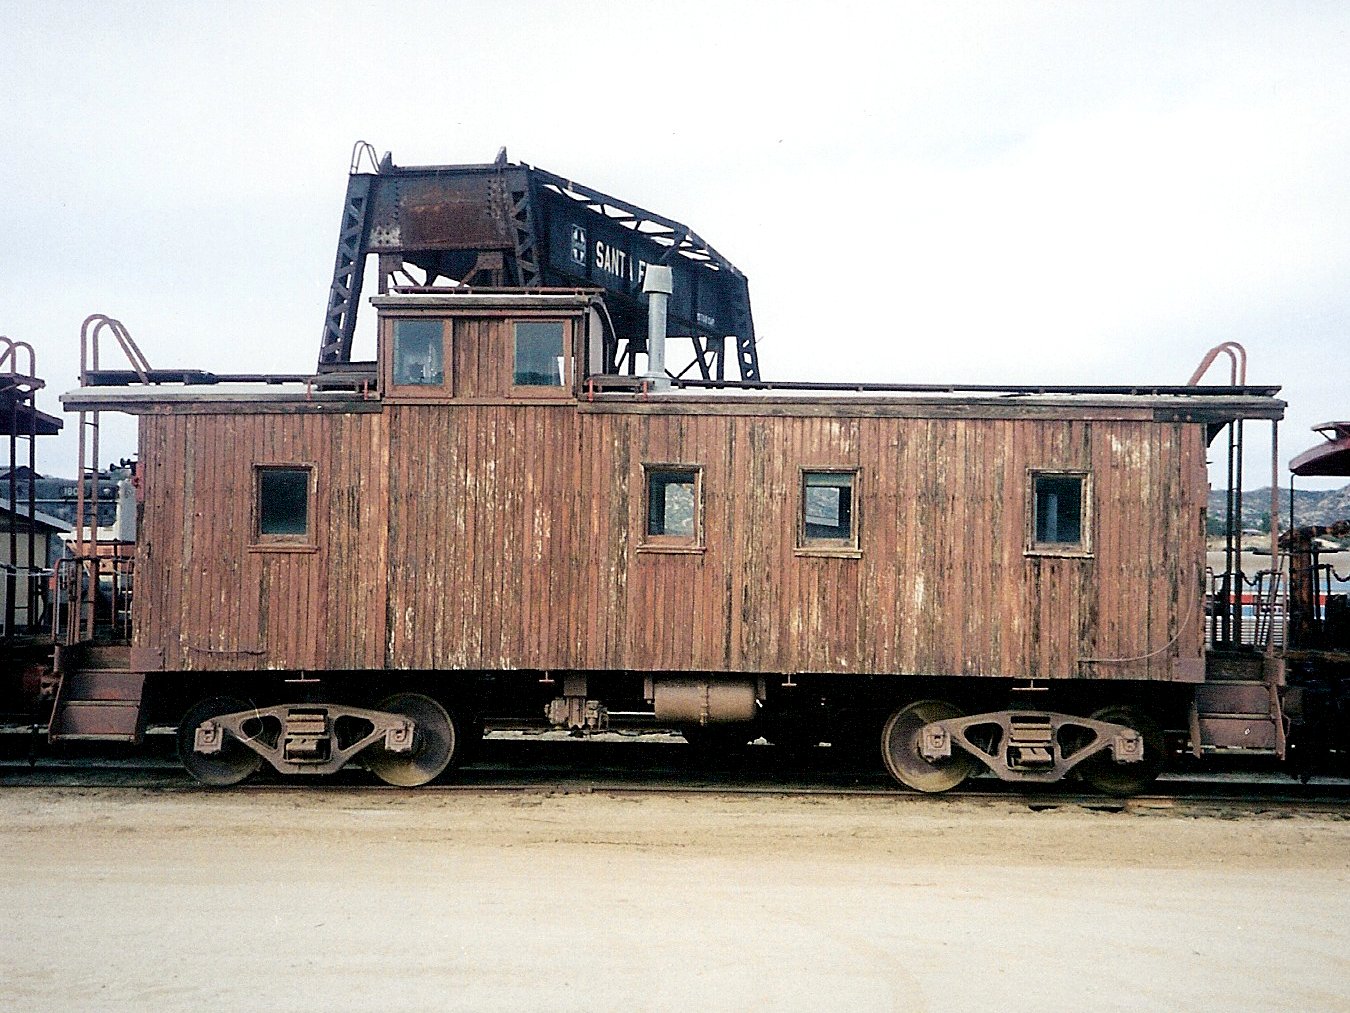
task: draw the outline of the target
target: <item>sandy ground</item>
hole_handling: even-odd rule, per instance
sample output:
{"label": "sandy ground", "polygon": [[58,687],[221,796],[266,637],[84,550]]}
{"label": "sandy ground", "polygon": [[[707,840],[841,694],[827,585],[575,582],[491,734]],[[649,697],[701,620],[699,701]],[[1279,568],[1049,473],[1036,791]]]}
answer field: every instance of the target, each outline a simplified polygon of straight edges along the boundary
{"label": "sandy ground", "polygon": [[1350,1009],[1350,813],[1207,815],[1143,802],[1112,813],[1062,803],[1038,812],[1016,800],[659,794],[268,788],[230,791],[10,787],[0,791],[1,1008],[10,1009],[903,1009]]}

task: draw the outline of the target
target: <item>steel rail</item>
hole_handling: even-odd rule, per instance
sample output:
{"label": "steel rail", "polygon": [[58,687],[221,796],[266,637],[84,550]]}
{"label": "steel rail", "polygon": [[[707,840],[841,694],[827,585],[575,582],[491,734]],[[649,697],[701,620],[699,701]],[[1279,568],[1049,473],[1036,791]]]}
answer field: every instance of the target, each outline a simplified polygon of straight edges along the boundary
{"label": "steel rail", "polygon": [[[521,777],[520,768],[463,767],[456,782],[403,790],[366,782],[359,767],[348,768],[334,778],[269,780],[237,786],[233,792],[258,793],[293,791],[393,790],[429,793],[590,794],[873,798],[936,804],[943,801],[997,800],[1020,804],[1037,811],[1076,806],[1096,810],[1124,811],[1172,806],[1321,807],[1340,813],[1350,812],[1350,781],[1311,785],[1252,780],[1218,781],[1174,775],[1157,787],[1167,788],[1124,798],[1045,785],[1033,792],[993,779],[980,778],[968,786],[937,794],[925,794],[882,782],[872,785],[813,784],[810,777],[795,776],[780,783],[737,783],[731,771],[711,771],[689,783],[689,774],[662,770],[655,780],[613,779],[591,773],[559,776],[556,770],[541,771],[539,778]],[[0,761],[0,787],[21,788],[71,787],[148,788],[171,791],[203,790],[175,761],[89,759],[41,760],[35,765],[20,759]],[[147,785],[144,776],[156,779]]]}

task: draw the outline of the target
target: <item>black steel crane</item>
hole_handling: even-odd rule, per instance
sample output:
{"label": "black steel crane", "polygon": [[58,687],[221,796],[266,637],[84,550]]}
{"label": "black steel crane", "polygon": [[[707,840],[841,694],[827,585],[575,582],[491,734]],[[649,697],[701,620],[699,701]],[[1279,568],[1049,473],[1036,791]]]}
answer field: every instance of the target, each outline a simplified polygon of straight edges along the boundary
{"label": "black steel crane", "polygon": [[397,167],[388,153],[377,163],[373,147],[361,141],[354,150],[317,371],[340,373],[349,362],[366,258],[378,254],[380,291],[431,288],[450,284],[495,287],[587,287],[603,289],[609,317],[603,359],[604,373],[635,372],[634,353],[646,350],[646,299],[641,284],[647,265],[670,266],[675,287],[668,309],[668,332],[692,341],[692,359],[672,376],[683,377],[696,369],[702,380],[726,380],[726,347],[731,340],[740,381],[758,381],[760,376],[746,276],[687,226],[542,169],[508,161],[504,147],[492,164]]}

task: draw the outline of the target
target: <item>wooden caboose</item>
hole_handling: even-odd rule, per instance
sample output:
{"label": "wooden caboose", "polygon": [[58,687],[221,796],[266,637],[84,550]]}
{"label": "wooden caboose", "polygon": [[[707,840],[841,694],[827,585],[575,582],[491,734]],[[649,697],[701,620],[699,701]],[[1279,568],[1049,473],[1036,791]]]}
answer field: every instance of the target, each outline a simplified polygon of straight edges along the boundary
{"label": "wooden caboose", "polygon": [[606,372],[601,357],[605,301],[597,291],[463,289],[380,295],[379,358],[369,383],[345,391],[317,376],[304,382],[241,383],[200,375],[82,388],[64,397],[66,409],[138,414],[141,505],[127,670],[146,676],[146,695],[189,702],[179,739],[186,765],[203,780],[229,784],[268,761],[282,771],[331,771],[357,756],[386,781],[411,785],[438,776],[484,726],[530,723],[593,731],[625,722],[681,729],[691,740],[870,743],[899,781],[927,791],[951,787],[980,765],[1007,779],[1051,781],[1075,768],[1106,789],[1136,788],[1159,769],[1163,728],[1196,729],[1195,688],[1206,680],[1206,448],[1219,430],[1240,420],[1281,418],[1275,387],[955,388],[702,382],[674,388]]}

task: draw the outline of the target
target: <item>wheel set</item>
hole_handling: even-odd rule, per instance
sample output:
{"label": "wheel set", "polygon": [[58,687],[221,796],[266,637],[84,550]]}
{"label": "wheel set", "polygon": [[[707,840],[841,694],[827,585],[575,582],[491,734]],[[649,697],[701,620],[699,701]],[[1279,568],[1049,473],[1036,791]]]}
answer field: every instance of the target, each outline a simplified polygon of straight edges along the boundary
{"label": "wheel set", "polygon": [[946,759],[930,760],[920,751],[920,732],[929,723],[962,716],[960,710],[952,704],[938,700],[921,700],[897,708],[885,724],[881,736],[882,761],[893,778],[902,784],[920,792],[937,793],[954,789],[977,771],[978,762],[967,753],[954,750]]}
{"label": "wheel set", "polygon": [[373,710],[328,703],[258,706],[238,697],[216,696],[203,699],[187,711],[177,732],[178,756],[189,773],[201,783],[219,787],[239,784],[260,770],[264,761],[283,774],[331,774],[355,759],[387,785],[413,788],[435,780],[460,758],[466,741],[462,721],[434,699],[421,693],[401,692],[385,698]]}
{"label": "wheel set", "polygon": [[966,716],[954,703],[933,698],[902,704],[891,713],[881,732],[880,751],[885,768],[898,783],[917,791],[933,794],[952,790],[983,768],[1004,781],[1025,783],[1052,783],[1074,775],[1102,794],[1128,796],[1142,791],[1157,778],[1165,762],[1165,745],[1162,730],[1148,714],[1134,706],[1116,705],[1100,709],[1087,718],[1051,711],[1019,709]]}
{"label": "wheel set", "polygon": [[[966,715],[952,702],[939,699],[922,699],[897,705],[882,726],[879,745],[883,766],[896,782],[920,793],[950,792],[984,768],[1005,782],[1050,783],[1072,774],[1103,794],[1125,796],[1141,792],[1159,775],[1165,761],[1163,735],[1157,723],[1137,707],[1114,705],[1099,709],[1087,719],[1057,712],[1021,709]],[[188,772],[201,783],[220,787],[240,784],[268,764],[282,774],[331,774],[354,759],[387,785],[408,788],[433,782],[464,754],[468,724],[429,695],[401,691],[384,699],[373,710],[328,703],[258,706],[235,696],[208,696],[188,710],[177,732],[178,755]],[[683,727],[682,732],[699,754],[731,752],[745,745],[754,732],[749,725],[730,723]]]}
{"label": "wheel set", "polygon": [[244,700],[226,696],[217,696],[201,700],[188,711],[180,724],[177,735],[177,747],[180,760],[191,775],[201,783],[216,787],[230,786],[241,783],[260,769],[263,762],[262,756],[236,737],[223,736],[218,750],[211,753],[198,752],[195,747],[198,730],[203,723],[223,715],[247,710],[250,705]]}

